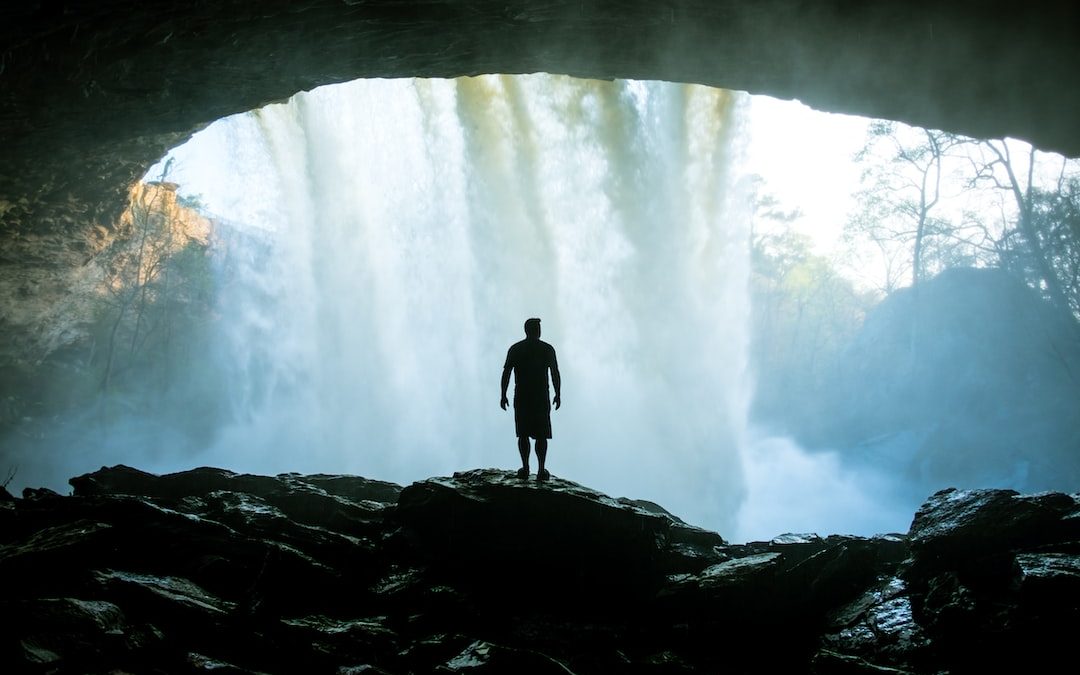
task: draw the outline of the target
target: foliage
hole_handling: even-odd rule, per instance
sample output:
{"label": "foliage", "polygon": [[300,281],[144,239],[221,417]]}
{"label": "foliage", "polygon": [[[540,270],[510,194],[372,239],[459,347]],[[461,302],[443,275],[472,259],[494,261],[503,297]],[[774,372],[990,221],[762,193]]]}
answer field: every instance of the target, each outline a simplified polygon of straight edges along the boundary
{"label": "foliage", "polygon": [[844,277],[834,262],[812,251],[809,236],[792,231],[791,226],[801,215],[796,211],[783,211],[770,195],[756,198],[755,233],[752,239],[751,303],[753,310],[752,358],[757,376],[754,412],[757,417],[772,420],[785,419],[792,424],[791,411],[807,408],[802,403],[825,381],[837,366],[842,350],[861,326],[865,313],[877,300],[876,293],[857,290],[851,281]]}
{"label": "foliage", "polygon": [[205,212],[205,206],[202,200],[202,194],[198,194],[196,195],[178,195],[177,202],[179,206],[195,211],[201,212]]}
{"label": "foliage", "polygon": [[1025,281],[1048,299],[1080,316],[1080,228],[1077,224],[1079,165],[1053,157],[1014,141],[984,141],[884,122],[871,125],[865,146],[854,158],[864,165],[862,187],[856,196],[858,207],[845,226],[845,237],[854,256],[863,260],[872,255],[880,261],[881,277],[872,285],[887,294],[907,285],[914,285],[946,269],[957,267],[1001,267]]}
{"label": "foliage", "polygon": [[187,387],[193,380],[189,375],[205,360],[208,349],[206,326],[212,311],[213,277],[207,243],[185,231],[185,213],[175,200],[175,192],[168,186],[150,184],[136,189],[129,212],[118,228],[119,235],[102,255],[106,290],[99,309],[90,368],[106,411],[125,411],[164,406],[176,387]]}
{"label": "foliage", "polygon": [[[1074,315],[1080,317],[1080,177],[1074,175],[1063,179],[1055,190],[1037,190],[1033,193],[1031,217],[1033,230],[1039,238],[1041,247],[1046,253],[1050,266],[1056,273],[1067,305]],[[1027,278],[1034,275],[1028,264]],[[1020,266],[1018,261],[1013,266]]]}
{"label": "foliage", "polygon": [[847,225],[846,232],[849,241],[860,239],[867,241],[883,263],[884,277],[878,287],[882,292],[891,293],[909,278],[912,284],[943,269],[949,258],[964,255],[953,247],[941,246],[950,225],[936,213],[944,197],[943,177],[948,172],[947,153],[962,141],[958,137],[940,131],[899,129],[894,122],[876,122],[870,126],[867,143],[855,158],[865,164],[862,177],[863,189],[856,195],[860,208]]}

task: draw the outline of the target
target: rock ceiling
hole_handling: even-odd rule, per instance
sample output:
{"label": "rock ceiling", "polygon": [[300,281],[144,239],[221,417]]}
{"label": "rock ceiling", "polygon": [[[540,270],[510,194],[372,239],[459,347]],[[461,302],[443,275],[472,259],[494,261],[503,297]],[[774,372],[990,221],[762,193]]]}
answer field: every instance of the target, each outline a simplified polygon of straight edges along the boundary
{"label": "rock ceiling", "polygon": [[172,146],[215,119],[278,100],[318,85],[364,77],[439,76],[547,71],[596,78],[628,77],[693,82],[799,100],[819,109],[887,118],[984,137],[1012,136],[1029,140],[1041,148],[1080,156],[1080,126],[1075,122],[1080,95],[1073,79],[1080,70],[1080,6],[1043,0],[1020,4],[993,1],[862,0],[356,0],[156,2],[78,0],[74,1],[12,3],[0,12],[0,237],[109,221],[121,208],[130,183]]}

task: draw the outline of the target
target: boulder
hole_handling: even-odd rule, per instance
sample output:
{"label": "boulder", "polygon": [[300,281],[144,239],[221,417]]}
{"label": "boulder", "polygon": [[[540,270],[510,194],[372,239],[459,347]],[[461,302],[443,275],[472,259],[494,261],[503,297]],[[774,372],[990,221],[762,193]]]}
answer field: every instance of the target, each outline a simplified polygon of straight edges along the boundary
{"label": "boulder", "polygon": [[566,480],[554,478],[543,484],[519,480],[513,472],[490,469],[456,473],[451,478],[434,478],[409,485],[402,492],[394,515],[433,566],[447,569],[476,588],[498,595],[525,589],[534,599],[573,599],[578,604],[648,598],[662,578],[662,560],[675,522],[671,518],[626,501],[619,501]]}

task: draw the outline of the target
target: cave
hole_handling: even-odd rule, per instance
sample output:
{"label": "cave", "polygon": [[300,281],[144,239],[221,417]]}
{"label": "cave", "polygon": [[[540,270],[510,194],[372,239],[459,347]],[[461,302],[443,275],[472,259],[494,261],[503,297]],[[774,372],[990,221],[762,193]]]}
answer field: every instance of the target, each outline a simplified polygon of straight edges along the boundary
{"label": "cave", "polygon": [[0,118],[5,160],[0,177],[0,232],[5,234],[108,221],[121,211],[128,186],[167,150],[215,119],[263,105],[324,84],[360,78],[546,72],[601,79],[621,77],[696,83],[802,101],[816,109],[890,119],[982,137],[1016,137],[1069,156],[1080,154],[1080,136],[1073,117],[1078,94],[1070,83],[1080,59],[1073,35],[1080,20],[1077,7],[1045,0],[1018,9],[1005,2],[799,2],[552,2],[543,4],[492,2],[325,2],[263,3],[257,9],[241,3],[143,5],[139,3],[42,2],[4,8],[0,39]]}
{"label": "cave", "polygon": [[[3,500],[0,569],[27,583],[3,603],[4,611],[26,618],[23,632],[3,638],[25,672],[108,669],[369,672],[709,672],[721,667],[753,673],[763,666],[746,648],[765,634],[788,636],[772,663],[793,672],[938,672],[1053,663],[1076,624],[1076,496],[1059,493],[1024,496],[1005,490],[944,490],[925,501],[908,533],[871,536],[786,534],[769,541],[731,544],[648,501],[610,498],[560,479],[547,494],[482,469],[400,486],[349,476],[282,474],[274,478],[204,468],[161,476],[115,467],[72,479],[72,497],[28,488],[22,500]],[[47,2],[0,10],[0,148],[0,244],[5,304],[36,296],[63,315],[65,286],[27,288],[27,270],[78,270],[135,201],[133,186],[167,152],[217,120],[326,85],[362,79],[548,73],[600,80],[634,79],[699,84],[801,101],[820,110],[885,118],[981,138],[1014,137],[1068,156],[1080,156],[1080,131],[1075,124],[1080,9],[1058,3],[946,2],[569,2],[533,3],[316,0],[305,3],[216,4]],[[6,363],[29,363],[64,334],[29,335],[34,316],[5,310]],[[518,607],[502,593],[519,582],[507,568],[537,574],[531,608]],[[573,527],[547,522],[548,513],[562,514]],[[520,522],[529,523],[538,539],[521,535]]]}

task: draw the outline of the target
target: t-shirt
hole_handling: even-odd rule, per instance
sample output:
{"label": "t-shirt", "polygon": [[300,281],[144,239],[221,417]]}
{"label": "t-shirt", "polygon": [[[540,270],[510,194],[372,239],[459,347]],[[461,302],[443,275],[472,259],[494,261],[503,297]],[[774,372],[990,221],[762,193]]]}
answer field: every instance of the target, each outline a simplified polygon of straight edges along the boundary
{"label": "t-shirt", "polygon": [[558,370],[555,350],[551,345],[538,339],[526,339],[512,345],[508,351],[504,368],[512,368],[515,375],[515,385],[514,394],[515,400],[536,401],[547,401],[549,397],[548,368]]}

